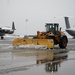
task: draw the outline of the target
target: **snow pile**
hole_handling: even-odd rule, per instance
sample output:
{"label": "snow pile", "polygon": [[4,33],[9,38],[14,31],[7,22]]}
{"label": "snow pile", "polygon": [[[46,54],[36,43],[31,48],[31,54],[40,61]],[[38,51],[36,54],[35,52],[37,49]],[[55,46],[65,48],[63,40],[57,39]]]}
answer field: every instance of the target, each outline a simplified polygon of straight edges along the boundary
{"label": "snow pile", "polygon": [[15,48],[26,48],[37,49],[47,49],[47,46],[39,45],[29,44],[27,45],[17,45],[12,47]]}

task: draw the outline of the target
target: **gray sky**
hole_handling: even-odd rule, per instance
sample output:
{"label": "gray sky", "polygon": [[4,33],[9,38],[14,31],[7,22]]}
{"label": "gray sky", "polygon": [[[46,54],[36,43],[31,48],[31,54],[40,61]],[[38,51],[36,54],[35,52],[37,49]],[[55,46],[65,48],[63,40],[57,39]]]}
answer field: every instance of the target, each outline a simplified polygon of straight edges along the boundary
{"label": "gray sky", "polygon": [[[15,34],[24,35],[26,34],[26,28],[27,30],[27,34],[36,34],[37,31],[45,31],[45,23],[50,22],[58,22],[60,24],[60,28],[61,26],[64,31],[65,29],[65,25],[64,18],[62,17],[67,16],[71,16],[75,17],[75,0],[0,0],[0,27],[5,26],[10,26],[11,28],[12,21],[14,21],[16,29],[16,30]],[[70,21],[72,25],[73,26],[75,22],[74,23],[75,18],[70,18]],[[28,19],[27,24],[26,23],[26,19]],[[57,18],[54,18],[55,17]]]}

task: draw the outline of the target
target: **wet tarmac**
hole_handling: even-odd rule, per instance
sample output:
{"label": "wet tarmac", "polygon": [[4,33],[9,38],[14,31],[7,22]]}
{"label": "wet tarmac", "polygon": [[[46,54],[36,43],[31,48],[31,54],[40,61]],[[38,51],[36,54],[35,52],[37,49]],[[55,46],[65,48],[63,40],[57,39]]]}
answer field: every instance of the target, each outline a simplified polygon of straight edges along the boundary
{"label": "wet tarmac", "polygon": [[[75,75],[75,39],[69,39],[69,41],[68,45],[66,49],[59,49],[58,46],[54,46],[56,47],[53,49],[54,50],[57,52],[55,53],[54,54],[54,59],[50,61],[45,62],[37,64],[36,62],[37,60],[37,52],[42,53],[40,52],[45,52],[41,54],[45,57],[46,55],[45,53],[49,51],[47,50],[41,49],[36,50],[32,49],[16,48],[12,48],[12,40],[15,38],[8,38],[10,37],[3,39],[5,40],[0,40],[0,75]],[[65,52],[56,53],[59,52],[60,51],[64,51]],[[52,51],[52,50],[48,50],[50,51]]]}

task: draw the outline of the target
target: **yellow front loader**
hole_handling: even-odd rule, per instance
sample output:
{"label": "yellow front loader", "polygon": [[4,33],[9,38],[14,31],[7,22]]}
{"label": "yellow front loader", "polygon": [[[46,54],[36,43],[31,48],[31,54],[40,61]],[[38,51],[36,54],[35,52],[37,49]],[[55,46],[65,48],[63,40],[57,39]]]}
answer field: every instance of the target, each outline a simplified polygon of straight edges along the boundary
{"label": "yellow front loader", "polygon": [[37,35],[35,37],[31,38],[31,39],[27,37],[28,38],[18,38],[14,39],[13,44],[13,46],[20,45],[27,45],[32,44],[36,45],[45,46],[48,48],[52,48],[50,49],[54,48],[54,45],[59,45],[60,48],[66,48],[67,46],[68,41],[67,37],[64,33],[64,32],[61,31],[61,27],[59,31],[59,24],[57,23],[48,23],[44,26],[46,27],[46,32],[43,32],[37,31]]}

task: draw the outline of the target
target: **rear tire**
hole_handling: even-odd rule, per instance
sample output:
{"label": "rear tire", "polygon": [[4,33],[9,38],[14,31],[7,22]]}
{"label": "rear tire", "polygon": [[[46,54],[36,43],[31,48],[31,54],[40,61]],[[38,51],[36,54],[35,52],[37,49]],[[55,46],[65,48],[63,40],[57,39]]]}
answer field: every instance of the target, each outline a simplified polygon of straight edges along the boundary
{"label": "rear tire", "polygon": [[65,37],[63,37],[60,42],[59,45],[60,48],[66,48],[67,46],[68,39]]}

